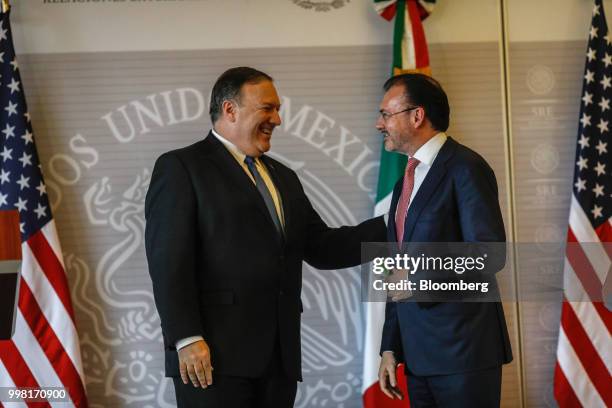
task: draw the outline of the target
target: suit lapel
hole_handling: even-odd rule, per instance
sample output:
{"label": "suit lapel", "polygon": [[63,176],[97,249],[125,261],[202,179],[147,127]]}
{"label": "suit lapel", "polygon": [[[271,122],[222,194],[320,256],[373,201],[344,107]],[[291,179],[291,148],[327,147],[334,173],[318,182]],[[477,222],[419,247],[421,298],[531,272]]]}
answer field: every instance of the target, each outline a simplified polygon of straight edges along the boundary
{"label": "suit lapel", "polygon": [[407,242],[411,240],[412,234],[416,223],[422,211],[426,206],[435,190],[444,177],[447,171],[446,166],[446,162],[452,155],[455,149],[456,143],[453,139],[449,137],[440,150],[430,169],[422,183],[410,206],[405,220],[404,237],[403,242]]}
{"label": "suit lapel", "polygon": [[227,177],[228,181],[235,185],[238,191],[247,195],[249,202],[253,202],[258,209],[269,221],[271,228],[273,228],[276,235],[276,228],[264,201],[256,186],[241,166],[234,157],[216,137],[210,131],[206,139],[211,143],[212,150],[210,156],[211,159],[220,170],[223,175]]}
{"label": "suit lapel", "polygon": [[387,240],[390,242],[397,242],[397,228],[395,220],[395,215],[399,199],[401,192],[401,187],[403,184],[403,177],[401,177],[396,183],[394,187],[393,192],[392,198],[389,210],[388,231],[388,236]]}

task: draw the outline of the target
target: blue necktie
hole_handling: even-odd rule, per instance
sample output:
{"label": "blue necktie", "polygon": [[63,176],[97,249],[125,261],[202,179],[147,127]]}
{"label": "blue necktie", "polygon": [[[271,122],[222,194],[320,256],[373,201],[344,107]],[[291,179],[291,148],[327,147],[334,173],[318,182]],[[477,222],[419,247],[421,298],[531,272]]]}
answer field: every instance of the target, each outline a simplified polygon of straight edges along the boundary
{"label": "blue necktie", "polygon": [[256,167],[255,159],[250,156],[246,156],[245,162],[255,181],[256,186],[263,199],[272,219],[274,223],[278,233],[282,236],[283,232],[282,226],[280,222],[272,196],[263,179],[258,171]]}

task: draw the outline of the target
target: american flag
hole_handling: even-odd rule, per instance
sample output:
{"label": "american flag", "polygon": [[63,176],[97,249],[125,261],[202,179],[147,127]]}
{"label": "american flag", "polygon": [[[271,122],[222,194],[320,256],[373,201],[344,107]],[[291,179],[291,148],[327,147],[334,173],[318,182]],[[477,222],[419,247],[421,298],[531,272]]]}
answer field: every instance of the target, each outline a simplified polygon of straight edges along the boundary
{"label": "american flag", "polygon": [[[0,210],[19,210],[23,258],[15,333],[11,340],[0,342],[0,387],[65,387],[73,405],[80,407],[87,406],[84,384],[84,377],[74,316],[62,255],[34,141],[33,133],[13,44],[8,12],[0,13]],[[52,402],[43,406],[56,405]]]}
{"label": "american flag", "polygon": [[554,395],[560,407],[612,407],[612,313],[602,301],[602,291],[611,266],[610,244],[601,245],[612,241],[612,179],[610,155],[610,131],[612,127],[612,37],[608,32],[602,1],[595,0],[589,36],[584,77],[572,195],[571,202],[564,273],[564,284],[565,298],[563,303],[554,380]]}

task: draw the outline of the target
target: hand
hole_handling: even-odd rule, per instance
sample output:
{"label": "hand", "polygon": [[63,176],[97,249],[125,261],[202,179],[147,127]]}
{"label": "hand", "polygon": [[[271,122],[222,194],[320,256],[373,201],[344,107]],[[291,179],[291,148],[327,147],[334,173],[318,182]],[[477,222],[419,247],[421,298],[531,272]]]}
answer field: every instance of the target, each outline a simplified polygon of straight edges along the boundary
{"label": "hand", "polygon": [[[391,283],[398,283],[408,281],[409,274],[407,270],[403,269],[393,269],[390,274],[386,277],[386,282]],[[413,292],[408,289],[403,290],[387,290],[387,297],[390,298],[392,302],[400,302],[405,300],[411,297]]]}
{"label": "hand", "polygon": [[403,395],[397,386],[396,371],[397,363],[393,352],[389,351],[383,352],[378,375],[380,387],[384,394],[388,396],[389,398],[403,400]]}
{"label": "hand", "polygon": [[178,350],[179,365],[181,378],[184,384],[192,383],[194,387],[200,387],[205,388],[212,384],[212,372],[213,368],[211,362],[210,350],[207,344],[204,340],[199,340]]}

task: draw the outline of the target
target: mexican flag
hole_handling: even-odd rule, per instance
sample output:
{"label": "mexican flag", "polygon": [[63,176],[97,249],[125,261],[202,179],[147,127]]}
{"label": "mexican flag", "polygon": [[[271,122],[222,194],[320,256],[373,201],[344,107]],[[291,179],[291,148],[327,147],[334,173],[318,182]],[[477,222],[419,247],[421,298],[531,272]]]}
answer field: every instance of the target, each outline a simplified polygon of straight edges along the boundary
{"label": "mexican flag", "polygon": [[[418,72],[431,75],[428,50],[424,32],[422,22],[433,10],[435,0],[374,0],[374,6],[377,12],[384,18],[390,21],[394,19],[394,37],[392,75],[396,75],[410,72]],[[363,402],[365,408],[408,407],[406,383],[403,368],[399,366],[397,376],[399,385],[406,398],[402,401],[390,399],[382,393],[378,384],[378,372],[380,361],[379,351],[384,318],[385,302],[367,302],[366,307],[366,325],[364,357],[364,371],[362,387]],[[375,216],[385,214],[389,209],[393,187],[398,179],[402,177],[406,163],[406,156],[388,152],[382,148],[376,202],[374,212]]]}

